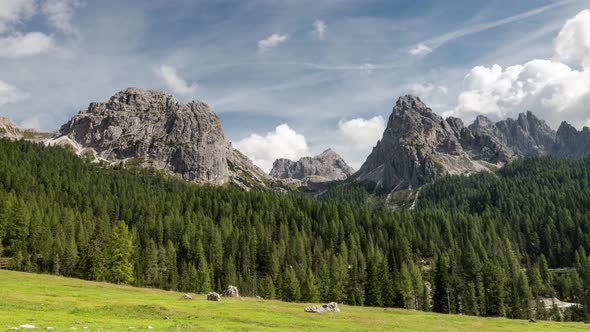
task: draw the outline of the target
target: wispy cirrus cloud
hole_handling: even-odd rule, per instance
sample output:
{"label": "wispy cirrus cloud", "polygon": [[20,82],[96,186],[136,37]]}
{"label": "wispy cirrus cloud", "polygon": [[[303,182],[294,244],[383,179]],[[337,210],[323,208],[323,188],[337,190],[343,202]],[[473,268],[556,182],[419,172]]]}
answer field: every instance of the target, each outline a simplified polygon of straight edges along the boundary
{"label": "wispy cirrus cloud", "polygon": [[578,0],[562,0],[521,13],[498,20],[478,24],[461,28],[441,35],[424,41],[419,43],[409,50],[409,53],[416,55],[422,55],[430,53],[439,47],[453,40],[469,35],[482,32],[509,24],[517,22],[572,3]]}

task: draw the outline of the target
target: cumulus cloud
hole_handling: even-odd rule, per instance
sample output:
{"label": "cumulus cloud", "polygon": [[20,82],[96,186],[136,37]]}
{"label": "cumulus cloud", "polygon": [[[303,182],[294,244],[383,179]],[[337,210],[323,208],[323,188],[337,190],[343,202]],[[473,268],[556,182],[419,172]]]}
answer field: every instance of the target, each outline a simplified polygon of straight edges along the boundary
{"label": "cumulus cloud", "polygon": [[36,9],[35,0],[3,0],[0,4],[0,32],[3,32],[9,29],[12,25],[20,23],[25,20],[27,20],[35,13]]}
{"label": "cumulus cloud", "polygon": [[198,86],[194,83],[189,84],[183,79],[178,75],[176,69],[170,66],[166,65],[162,65],[156,70],[156,74],[173,93],[183,95],[187,95],[196,93]]}
{"label": "cumulus cloud", "polygon": [[28,98],[31,96],[27,93],[23,92],[11,85],[1,80],[0,81],[0,106],[11,103],[14,103]]}
{"label": "cumulus cloud", "polygon": [[283,35],[274,33],[276,34],[271,34],[268,38],[258,41],[258,50],[261,52],[265,52],[272,48],[276,47],[276,46],[287,41],[289,37],[288,35],[284,34]]}
{"label": "cumulus cloud", "polygon": [[[444,115],[459,116],[470,122],[477,114],[484,114],[496,119],[516,116],[517,113],[530,110],[556,127],[562,119],[577,125],[584,125],[590,121],[589,105],[590,101],[590,11],[585,10],[566,22],[555,40],[556,60],[538,59],[519,65],[510,66],[506,68],[496,65],[490,67],[478,66],[473,68],[464,80],[464,90],[459,95],[456,108]],[[575,69],[557,60],[565,61],[579,65],[581,69]]]}
{"label": "cumulus cloud", "polygon": [[358,151],[365,151],[370,152],[370,150],[382,136],[385,129],[385,122],[382,116],[376,116],[369,119],[360,118],[356,118],[348,121],[342,120],[338,123],[338,127],[339,133],[346,144]]}
{"label": "cumulus cloud", "polygon": [[235,147],[252,159],[255,164],[268,173],[272,169],[272,165],[275,160],[279,158],[287,158],[293,160],[297,160],[302,157],[310,155],[310,151],[304,136],[292,129],[286,124],[282,124],[276,127],[274,131],[266,133],[265,135],[253,134],[235,143]]}
{"label": "cumulus cloud", "polygon": [[314,23],[313,25],[314,29],[314,33],[318,39],[323,40],[325,36],[326,30],[326,25],[324,21],[322,20],[317,19]]}
{"label": "cumulus cloud", "polygon": [[43,6],[43,13],[46,15],[49,22],[53,27],[66,33],[74,33],[75,31],[74,27],[72,26],[71,21],[75,13],[75,10],[80,6],[80,2],[77,0],[46,0]]}
{"label": "cumulus cloud", "polygon": [[30,56],[47,52],[55,48],[54,41],[52,37],[40,32],[33,32],[24,34],[18,33],[10,36],[0,37],[0,57],[17,57]]}
{"label": "cumulus cloud", "polygon": [[418,56],[422,56],[430,53],[434,50],[433,49],[425,44],[421,43],[412,48],[408,51],[411,55]]}

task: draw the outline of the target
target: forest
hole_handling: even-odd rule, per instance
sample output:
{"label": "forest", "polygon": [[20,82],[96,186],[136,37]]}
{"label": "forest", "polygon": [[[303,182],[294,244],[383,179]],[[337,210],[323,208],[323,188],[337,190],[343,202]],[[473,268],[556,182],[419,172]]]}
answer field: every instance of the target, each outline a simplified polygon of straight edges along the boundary
{"label": "forest", "polygon": [[[424,187],[415,211],[395,211],[369,196],[361,186],[341,184],[322,199],[295,192],[287,194],[261,190],[246,191],[231,185],[218,187],[185,182],[156,170],[98,164],[79,157],[62,147],[49,147],[24,141],[0,140],[0,257],[14,270],[51,274],[139,286],[202,293],[236,285],[244,295],[298,302],[334,301],[354,305],[403,308],[437,312],[522,319],[590,320],[590,159],[525,158],[511,163],[494,173],[443,177]],[[562,311],[555,307],[546,311],[540,299],[553,296],[579,305]]]}

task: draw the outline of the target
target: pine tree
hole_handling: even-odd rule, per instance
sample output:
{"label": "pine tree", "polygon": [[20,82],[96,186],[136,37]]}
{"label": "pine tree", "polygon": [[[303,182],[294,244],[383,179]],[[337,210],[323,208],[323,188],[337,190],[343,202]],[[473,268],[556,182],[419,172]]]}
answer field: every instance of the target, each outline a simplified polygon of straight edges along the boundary
{"label": "pine tree", "polygon": [[450,313],[449,300],[449,282],[448,269],[446,260],[443,256],[439,256],[436,262],[436,265],[434,273],[434,280],[433,307],[433,311],[440,313]]}
{"label": "pine tree", "polygon": [[306,277],[301,283],[301,300],[308,302],[315,302],[319,301],[319,290],[316,281],[315,277],[311,269],[307,269]]}
{"label": "pine tree", "polygon": [[485,293],[485,301],[486,305],[484,314],[487,316],[503,316],[505,312],[504,294],[505,278],[504,272],[502,271],[501,267],[494,262],[488,262],[484,268],[483,277],[484,275]]}
{"label": "pine tree", "polygon": [[375,258],[368,260],[366,270],[365,293],[364,301],[364,305],[369,306],[382,306],[382,287],[381,272],[379,269],[379,264],[375,262]]}
{"label": "pine tree", "polygon": [[110,281],[118,283],[130,283],[134,281],[133,266],[130,261],[130,257],[133,255],[132,237],[127,226],[123,221],[119,221],[113,229],[110,244],[110,257],[111,261],[110,268]]}

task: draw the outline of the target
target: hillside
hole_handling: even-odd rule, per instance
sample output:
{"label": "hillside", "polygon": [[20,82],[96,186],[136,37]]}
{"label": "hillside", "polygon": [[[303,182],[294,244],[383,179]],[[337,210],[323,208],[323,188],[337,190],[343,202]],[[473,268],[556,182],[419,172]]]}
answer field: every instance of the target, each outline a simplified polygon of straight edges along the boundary
{"label": "hillside", "polygon": [[[245,191],[231,185],[219,186],[201,185],[180,180],[160,171],[133,167],[114,167],[82,160],[64,148],[44,146],[23,141],[0,140],[0,224],[1,254],[11,269],[187,292],[220,291],[229,285],[237,285],[244,295],[254,295],[253,280],[257,280],[257,296],[293,302],[331,302],[378,307],[392,307],[490,317],[583,320],[589,317],[590,253],[590,164],[588,159],[525,159],[483,178],[492,183],[498,175],[501,185],[478,196],[477,185],[464,184],[480,178],[449,177],[424,190],[424,197],[415,211],[395,211],[378,204],[366,204],[355,188],[341,187],[321,200],[302,194],[280,194],[258,190]],[[581,305],[561,312],[553,310],[540,300],[553,297]],[[472,193],[468,203],[461,203],[463,195]]]}
{"label": "hillside", "polygon": [[[86,325],[90,332],[102,328],[104,332],[129,330],[131,326],[138,330],[145,330],[151,325],[154,331],[240,330],[296,330],[415,331],[554,331],[586,331],[588,326],[581,323],[530,322],[521,320],[496,319],[426,313],[409,310],[342,306],[339,314],[312,314],[303,312],[304,304],[262,300],[251,298],[224,299],[220,302],[205,301],[205,295],[196,295],[193,300],[181,300],[181,293],[131,287],[44,275],[22,273],[0,270],[0,330],[23,324],[31,324],[42,329],[49,326],[58,331],[68,330],[72,327],[82,330]],[[169,316],[169,321],[163,318]]]}

